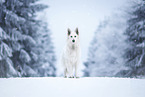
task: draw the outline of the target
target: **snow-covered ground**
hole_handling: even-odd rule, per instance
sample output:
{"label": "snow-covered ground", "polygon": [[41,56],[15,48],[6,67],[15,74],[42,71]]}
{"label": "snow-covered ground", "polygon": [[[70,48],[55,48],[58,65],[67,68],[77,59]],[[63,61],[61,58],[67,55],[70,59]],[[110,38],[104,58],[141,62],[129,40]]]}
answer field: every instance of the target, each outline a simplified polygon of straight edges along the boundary
{"label": "snow-covered ground", "polygon": [[0,97],[145,97],[145,79],[138,79],[120,78],[115,78],[97,77],[91,78],[93,77],[87,78],[72,79],[68,78],[52,77],[47,77],[45,78],[11,78],[5,79],[7,78],[1,78],[0,81]]}

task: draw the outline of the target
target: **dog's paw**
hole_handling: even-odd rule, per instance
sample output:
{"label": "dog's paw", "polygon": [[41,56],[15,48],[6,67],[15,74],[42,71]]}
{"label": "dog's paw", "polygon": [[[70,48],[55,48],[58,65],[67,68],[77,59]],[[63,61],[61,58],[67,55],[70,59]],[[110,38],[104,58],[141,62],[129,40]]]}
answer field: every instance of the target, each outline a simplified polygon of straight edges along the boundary
{"label": "dog's paw", "polygon": [[76,76],[76,78],[81,78],[78,76]]}
{"label": "dog's paw", "polygon": [[74,76],[70,76],[69,78],[74,78]]}

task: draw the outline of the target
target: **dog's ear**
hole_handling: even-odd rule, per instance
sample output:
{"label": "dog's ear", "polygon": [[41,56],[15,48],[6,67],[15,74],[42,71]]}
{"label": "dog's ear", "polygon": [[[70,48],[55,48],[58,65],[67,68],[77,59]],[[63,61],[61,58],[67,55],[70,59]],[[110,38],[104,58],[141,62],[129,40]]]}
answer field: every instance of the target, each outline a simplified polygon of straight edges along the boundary
{"label": "dog's ear", "polygon": [[69,28],[68,29],[68,37],[71,33],[71,32]]}
{"label": "dog's ear", "polygon": [[77,27],[75,31],[78,36],[79,34],[79,32]]}

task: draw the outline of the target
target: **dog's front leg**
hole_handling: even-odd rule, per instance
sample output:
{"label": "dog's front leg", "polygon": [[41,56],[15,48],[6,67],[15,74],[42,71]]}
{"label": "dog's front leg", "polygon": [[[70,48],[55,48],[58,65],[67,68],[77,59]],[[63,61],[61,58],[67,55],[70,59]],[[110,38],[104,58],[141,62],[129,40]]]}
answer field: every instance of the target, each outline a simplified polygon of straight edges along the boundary
{"label": "dog's front leg", "polygon": [[70,76],[68,77],[73,78],[74,78],[73,73],[73,65],[71,63],[70,68]]}
{"label": "dog's front leg", "polygon": [[75,67],[75,77],[78,78],[79,78],[78,73],[78,64],[76,64]]}
{"label": "dog's front leg", "polygon": [[67,68],[65,68],[64,71],[64,78],[67,78]]}

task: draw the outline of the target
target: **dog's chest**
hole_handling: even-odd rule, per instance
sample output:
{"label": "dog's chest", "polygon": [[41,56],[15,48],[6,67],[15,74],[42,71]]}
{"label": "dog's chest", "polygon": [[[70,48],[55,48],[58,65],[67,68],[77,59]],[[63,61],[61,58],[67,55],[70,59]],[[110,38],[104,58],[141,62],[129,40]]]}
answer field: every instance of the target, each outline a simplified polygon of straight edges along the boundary
{"label": "dog's chest", "polygon": [[78,57],[78,53],[77,49],[69,49],[69,51],[67,53],[67,57],[68,61],[73,62],[77,61]]}
{"label": "dog's chest", "polygon": [[77,51],[75,50],[71,50],[70,53],[70,58],[75,58],[77,55]]}

